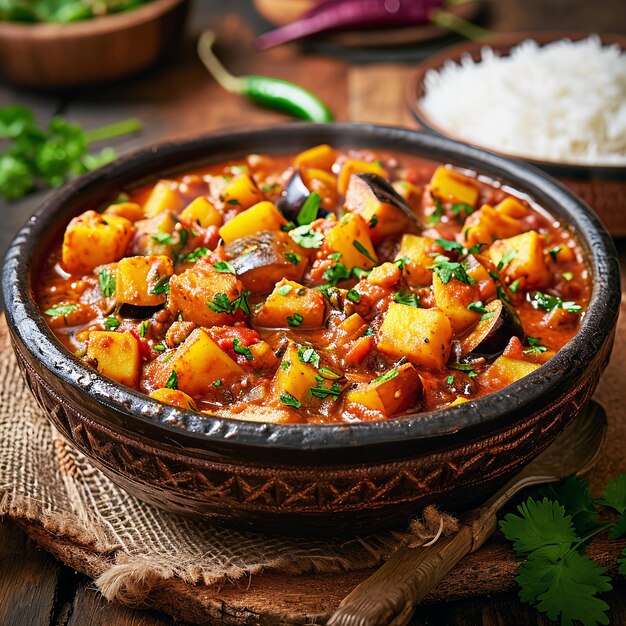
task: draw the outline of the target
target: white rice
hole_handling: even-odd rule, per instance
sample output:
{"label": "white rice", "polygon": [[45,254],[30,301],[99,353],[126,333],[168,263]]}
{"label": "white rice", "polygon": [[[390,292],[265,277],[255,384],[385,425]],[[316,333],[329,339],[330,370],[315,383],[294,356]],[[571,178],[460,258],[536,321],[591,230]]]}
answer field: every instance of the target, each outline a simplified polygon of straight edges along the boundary
{"label": "white rice", "polygon": [[498,57],[490,47],[482,48],[482,60],[475,63],[468,55],[458,64],[448,60],[439,71],[431,69],[425,76],[425,95],[420,104],[431,121],[441,129],[459,139],[497,151],[543,160],[575,164],[626,166],[626,54],[616,45],[603,47],[597,35],[580,41],[561,40],[542,47],[532,40],[525,41],[513,49],[509,57]]}

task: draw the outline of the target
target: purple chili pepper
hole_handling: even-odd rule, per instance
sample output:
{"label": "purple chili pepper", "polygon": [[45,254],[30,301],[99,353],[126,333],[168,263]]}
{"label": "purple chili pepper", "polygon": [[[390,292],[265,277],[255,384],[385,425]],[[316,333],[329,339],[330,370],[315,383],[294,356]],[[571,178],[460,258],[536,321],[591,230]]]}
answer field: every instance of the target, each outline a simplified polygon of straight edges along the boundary
{"label": "purple chili pepper", "polygon": [[331,30],[357,28],[403,26],[420,24],[429,22],[432,10],[442,6],[444,0],[325,0],[314,7],[297,20],[275,30],[257,37],[255,44],[258,49],[265,49],[307,36]]}

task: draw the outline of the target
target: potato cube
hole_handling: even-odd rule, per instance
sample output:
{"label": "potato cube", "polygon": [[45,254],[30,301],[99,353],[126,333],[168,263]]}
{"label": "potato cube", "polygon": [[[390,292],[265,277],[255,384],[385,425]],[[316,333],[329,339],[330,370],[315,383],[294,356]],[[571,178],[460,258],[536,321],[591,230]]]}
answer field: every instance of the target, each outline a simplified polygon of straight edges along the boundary
{"label": "potato cube", "polygon": [[394,200],[390,194],[383,193],[378,186],[367,179],[357,175],[353,175],[350,180],[345,199],[345,206],[348,211],[361,215],[370,228],[369,232],[373,241],[381,241],[385,238],[411,230],[414,226],[413,220],[397,206],[387,200]]}
{"label": "potato cube", "polygon": [[409,363],[405,363],[389,371],[368,383],[362,383],[345,393],[345,406],[349,409],[349,404],[359,404],[371,410],[378,411],[386,417],[390,417],[414,406],[420,397],[423,388],[421,380],[415,367]]}
{"label": "potato cube", "polygon": [[232,274],[217,272],[209,263],[198,263],[180,274],[172,276],[169,285],[169,309],[174,315],[181,312],[185,321],[191,321],[201,326],[215,326],[230,325],[242,318],[248,306],[242,283]]}
{"label": "potato cube", "polygon": [[172,188],[173,183],[169,181],[159,181],[154,187],[144,205],[143,210],[146,217],[150,218],[162,212],[166,211],[178,213],[184,205],[184,201]]}
{"label": "potato cube", "polygon": [[205,395],[210,386],[217,380],[227,384],[241,378],[244,374],[244,370],[212,340],[205,328],[196,328],[179,347],[167,364],[167,369],[177,371],[178,383],[178,388],[191,396],[198,396]]}
{"label": "potato cube", "polygon": [[359,173],[374,173],[384,178],[388,178],[388,172],[384,169],[380,163],[349,159],[344,162],[338,180],[338,189],[340,193],[345,194],[348,188],[352,174]]}
{"label": "potato cube", "polygon": [[252,206],[263,201],[263,195],[257,186],[253,178],[248,174],[241,174],[235,178],[225,187],[220,195],[220,200],[228,207],[229,205],[243,209],[247,209]]}
{"label": "potato cube", "polygon": [[88,361],[92,362],[98,371],[104,375],[124,385],[135,388],[139,385],[142,362],[138,340],[128,331],[122,332],[92,331],[89,333],[86,356]]}
{"label": "potato cube", "polygon": [[277,399],[282,402],[281,397],[291,396],[304,405],[310,397],[309,388],[317,386],[316,376],[320,375],[312,364],[303,362],[299,355],[299,346],[293,343],[290,343],[282,359],[275,376],[274,387],[274,393]]}
{"label": "potato cube", "polygon": [[483,205],[480,209],[467,217],[462,230],[466,243],[468,247],[478,243],[490,244],[493,240],[504,238],[511,237],[520,233],[522,229],[520,222],[502,212],[499,212],[490,205]]}
{"label": "potato cube", "polygon": [[166,301],[166,293],[156,294],[152,291],[162,278],[173,274],[173,265],[171,259],[165,256],[136,256],[121,259],[117,266],[116,287],[115,296],[117,302],[139,306],[158,306]]}
{"label": "potato cube", "polygon": [[401,180],[399,181],[395,181],[392,185],[395,190],[407,203],[415,212],[420,208],[422,199],[423,189],[407,181]]}
{"label": "potato cube", "polygon": [[540,234],[533,230],[510,238],[497,240],[489,248],[488,255],[496,265],[502,263],[501,273],[505,275],[511,282],[517,279],[521,280],[524,288],[541,288],[550,283],[551,275],[547,265],[544,253],[544,245],[545,241]]}
{"label": "potato cube", "polygon": [[497,211],[512,218],[518,219],[528,215],[528,210],[525,204],[520,199],[510,196],[503,200],[495,207]]}
{"label": "potato cube", "polygon": [[360,215],[348,213],[334,226],[326,233],[325,242],[332,252],[341,252],[341,259],[347,268],[357,267],[367,270],[377,265],[377,258],[370,238],[368,225]]}
{"label": "potato cube", "polygon": [[62,265],[69,272],[73,274],[80,274],[85,273],[100,265],[114,262],[123,257],[134,232],[133,224],[127,218],[111,215],[104,216],[94,211],[89,210],[71,220],[65,231],[62,248]]}
{"label": "potato cube", "polygon": [[453,277],[445,285],[441,280],[439,276],[435,273],[432,286],[436,307],[444,312],[448,318],[455,334],[459,334],[475,323],[480,319],[481,314],[475,311],[468,310],[468,305],[481,299],[479,285],[476,283],[470,285],[462,282]]}
{"label": "potato cube", "polygon": [[136,222],[144,217],[143,209],[139,204],[131,202],[125,202],[111,205],[104,210],[103,215],[113,215],[125,218],[132,222]]}
{"label": "potato cube", "polygon": [[377,345],[379,352],[397,359],[404,357],[416,365],[435,370],[439,370],[443,368],[449,357],[451,348],[452,332],[450,322],[445,314],[437,309],[420,309],[397,303],[391,303],[378,332]]}
{"label": "potato cube", "polygon": [[235,216],[219,229],[220,237],[228,244],[239,238],[255,234],[261,231],[280,231],[282,225],[286,224],[286,220],[273,203],[268,201],[263,201],[256,204],[250,208]]}
{"label": "potato cube", "polygon": [[540,365],[519,359],[515,359],[503,356],[499,356],[494,362],[486,371],[476,379],[480,381],[482,377],[488,378],[492,386],[508,385],[530,374],[540,367]]}
{"label": "potato cube", "polygon": [[296,156],[294,162],[297,167],[322,169],[320,170],[330,171],[337,157],[337,151],[327,144],[322,144],[302,152]]}
{"label": "potato cube", "polygon": [[287,328],[291,327],[306,328],[318,328],[323,326],[325,313],[325,300],[321,291],[307,288],[296,282],[283,279],[275,287],[263,304],[255,319],[256,323],[268,327]]}
{"label": "potato cube", "polygon": [[472,179],[458,172],[443,166],[439,166],[435,171],[431,179],[430,184],[431,193],[438,197],[445,202],[460,203],[467,204],[473,207],[477,202],[479,195],[479,190]]}
{"label": "potato cube", "polygon": [[172,406],[195,411],[198,410],[192,398],[184,392],[177,389],[161,388],[149,393],[150,397],[164,403]]}
{"label": "potato cube", "polygon": [[403,273],[411,286],[416,286],[429,285],[432,281],[432,272],[431,268],[435,256],[444,252],[431,238],[409,234],[406,234],[402,237],[396,259],[406,258],[410,262],[403,264]]}
{"label": "potato cube", "polygon": [[192,201],[179,215],[180,219],[193,224],[197,224],[203,228],[211,226],[221,226],[223,222],[222,214],[203,196],[199,196]]}
{"label": "potato cube", "polygon": [[172,213],[168,211],[160,213],[152,218],[140,220],[135,223],[136,230],[136,234],[132,243],[131,252],[136,255],[149,256],[158,256],[162,255],[169,256],[173,255],[172,249],[178,238],[174,235],[176,223],[176,219]]}
{"label": "potato cube", "polygon": [[469,401],[466,397],[458,396],[455,400],[451,402],[448,406],[456,406],[465,403]]}

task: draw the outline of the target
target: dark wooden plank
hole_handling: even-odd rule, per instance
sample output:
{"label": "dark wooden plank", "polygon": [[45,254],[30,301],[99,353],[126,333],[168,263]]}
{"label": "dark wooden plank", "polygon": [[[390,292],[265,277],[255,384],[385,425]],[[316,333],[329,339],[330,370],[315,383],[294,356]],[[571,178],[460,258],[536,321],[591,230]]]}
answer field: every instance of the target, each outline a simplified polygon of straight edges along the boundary
{"label": "dark wooden plank", "polygon": [[40,626],[50,624],[54,616],[55,598],[60,569],[58,562],[29,539],[24,532],[8,520],[0,520],[0,625],[5,626],[23,626],[27,625]]}

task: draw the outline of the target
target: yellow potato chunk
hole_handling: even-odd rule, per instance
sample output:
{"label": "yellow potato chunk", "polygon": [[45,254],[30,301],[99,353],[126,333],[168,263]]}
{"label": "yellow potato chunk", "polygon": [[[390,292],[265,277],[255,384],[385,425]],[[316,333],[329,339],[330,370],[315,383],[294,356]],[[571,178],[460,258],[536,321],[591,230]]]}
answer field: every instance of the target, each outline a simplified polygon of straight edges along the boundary
{"label": "yellow potato chunk", "polygon": [[234,217],[219,229],[220,237],[228,244],[239,238],[254,234],[260,231],[280,231],[282,225],[286,224],[286,220],[273,203],[268,201],[263,201],[258,203]]}
{"label": "yellow potato chunk", "polygon": [[242,284],[234,275],[216,271],[211,265],[198,262],[192,267],[181,273],[172,277],[169,284],[169,309],[174,315],[181,312],[185,321],[191,321],[201,326],[211,326],[230,325],[242,317],[241,306],[237,307],[236,301],[241,298],[244,291]]}
{"label": "yellow potato chunk", "polygon": [[166,404],[184,409],[190,409],[196,411],[197,408],[192,398],[181,390],[166,388],[161,388],[149,393],[150,397]]}
{"label": "yellow potato chunk", "polygon": [[184,201],[171,187],[172,183],[168,181],[159,181],[153,189],[145,203],[143,209],[145,216],[149,218],[165,211],[169,211],[177,214],[184,205]]}
{"label": "yellow potato chunk", "polygon": [[94,211],[89,210],[71,220],[65,231],[62,248],[62,264],[67,271],[74,274],[80,274],[88,272],[98,266],[114,262],[123,257],[134,232],[133,224],[127,218],[111,215],[104,216]]}
{"label": "yellow potato chunk", "polygon": [[181,220],[197,224],[203,228],[211,226],[221,226],[223,222],[222,214],[203,196],[199,196],[192,201],[179,215]]}
{"label": "yellow potato chunk", "polygon": [[138,340],[129,332],[122,332],[92,331],[89,333],[86,356],[88,361],[92,362],[98,371],[104,375],[124,385],[136,388],[139,383],[142,363]]}
{"label": "yellow potato chunk", "polygon": [[294,162],[297,167],[312,168],[328,171],[330,171],[337,157],[337,151],[327,144],[322,144],[302,152],[296,156]]}
{"label": "yellow potato chunk", "polygon": [[391,303],[385,316],[377,336],[377,348],[380,352],[393,358],[400,358],[405,357],[414,364],[430,369],[439,370],[445,366],[450,354],[452,335],[452,330],[449,320],[443,312],[437,309],[420,309],[397,303]]}
{"label": "yellow potato chunk", "polygon": [[500,356],[494,362],[477,380],[483,377],[488,377],[492,385],[508,385],[530,374],[540,367],[540,365],[523,360]]}
{"label": "yellow potato chunk", "polygon": [[415,212],[420,208],[421,204],[423,189],[407,181],[401,180],[399,181],[395,181],[392,185],[395,190],[409,205]]}
{"label": "yellow potato chunk", "polygon": [[323,327],[325,312],[325,300],[321,291],[308,288],[294,281],[284,279],[275,285],[273,291],[264,302],[254,321],[262,326],[282,328],[296,327],[301,329]]}
{"label": "yellow potato chunk", "polygon": [[345,396],[345,406],[348,411],[351,404],[357,404],[381,413],[387,418],[413,407],[421,395],[423,386],[417,371],[411,363],[405,363],[387,372],[371,382],[358,384],[355,388],[348,391]]}
{"label": "yellow potato chunk", "polygon": [[518,278],[524,288],[541,288],[550,283],[551,275],[547,265],[544,253],[544,245],[545,241],[540,234],[533,230],[510,238],[495,241],[488,250],[488,255],[496,265],[502,261],[503,266],[501,272],[512,282]]}
{"label": "yellow potato chunk", "polygon": [[410,262],[403,264],[403,273],[411,286],[416,286],[429,285],[432,280],[432,271],[430,268],[433,264],[433,260],[435,256],[443,251],[432,238],[408,234],[402,236],[396,259],[408,258]]}
{"label": "yellow potato chunk", "polygon": [[131,202],[125,202],[110,205],[103,213],[105,215],[113,215],[125,218],[132,222],[136,222],[144,217],[143,209],[139,204]]}
{"label": "yellow potato chunk", "polygon": [[344,161],[338,180],[338,189],[340,193],[345,194],[348,188],[352,174],[359,173],[374,173],[384,178],[388,178],[388,172],[377,162],[371,162],[352,159]]}
{"label": "yellow potato chunk", "polygon": [[498,212],[513,218],[518,219],[524,217],[528,214],[528,210],[525,204],[520,200],[514,197],[510,196],[503,200],[495,207]]}
{"label": "yellow potato chunk", "polygon": [[432,287],[436,305],[448,318],[455,334],[459,334],[480,319],[481,314],[466,308],[469,304],[480,300],[480,289],[477,283],[470,285],[462,282],[453,277],[445,284],[444,284],[436,273],[433,277],[433,282]]}
{"label": "yellow potato chunk", "polygon": [[317,382],[316,377],[318,373],[316,369],[312,364],[303,362],[299,356],[299,346],[293,343],[290,343],[284,355],[276,373],[274,383],[274,393],[277,399],[281,402],[281,397],[286,395],[291,396],[303,404],[307,402],[307,399],[311,396],[307,392],[312,387],[317,387]]}
{"label": "yellow potato chunk", "polygon": [[367,270],[377,265],[377,258],[370,238],[368,225],[360,215],[348,213],[326,233],[325,242],[332,252],[341,252],[341,259],[347,268],[358,267]]}
{"label": "yellow potato chunk", "polygon": [[480,209],[467,217],[462,230],[468,247],[478,243],[484,243],[489,244],[496,239],[507,238],[519,234],[522,229],[520,222],[516,219],[509,216],[503,212],[499,212],[490,205],[483,205]]}
{"label": "yellow potato chunk", "polygon": [[232,180],[224,189],[220,195],[220,198],[226,207],[233,206],[243,209],[249,208],[263,200],[263,195],[257,186],[253,178],[248,174],[241,174]]}
{"label": "yellow potato chunk", "polygon": [[454,406],[465,403],[469,401],[468,399],[461,396],[458,396],[455,400],[451,402],[448,406]]}
{"label": "yellow potato chunk", "polygon": [[161,278],[173,275],[173,265],[171,259],[165,256],[136,256],[134,257],[126,257],[120,260],[117,266],[116,287],[115,295],[117,303],[124,303],[139,306],[156,306],[166,301],[166,293],[156,294],[152,292]]}
{"label": "yellow potato chunk", "polygon": [[446,202],[459,203],[467,204],[473,207],[477,202],[479,194],[479,190],[472,179],[460,173],[440,165],[435,171],[430,182],[430,189],[432,193]]}
{"label": "yellow potato chunk", "polygon": [[176,371],[178,379],[178,388],[191,396],[205,395],[209,387],[217,380],[227,384],[241,378],[244,374],[244,370],[212,340],[205,328],[196,328],[179,347],[167,364],[168,369]]}

